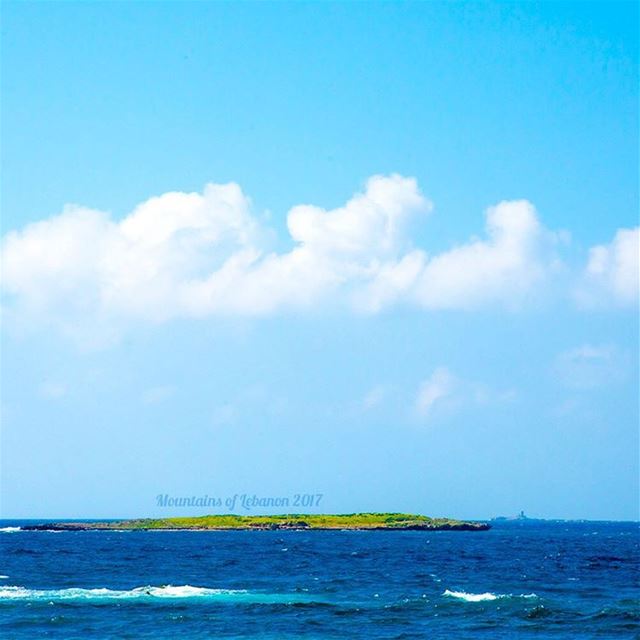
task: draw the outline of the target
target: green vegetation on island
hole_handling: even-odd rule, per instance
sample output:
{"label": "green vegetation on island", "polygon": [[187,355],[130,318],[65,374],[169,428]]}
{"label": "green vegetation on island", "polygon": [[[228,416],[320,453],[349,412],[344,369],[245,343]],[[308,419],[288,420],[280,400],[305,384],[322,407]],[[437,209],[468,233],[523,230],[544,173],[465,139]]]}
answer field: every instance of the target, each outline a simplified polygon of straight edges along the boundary
{"label": "green vegetation on island", "polygon": [[295,514],[273,515],[209,515],[197,517],[177,517],[153,519],[139,519],[98,522],[74,522],[54,523],[29,527],[31,529],[66,530],[253,530],[338,530],[342,529],[365,530],[429,530],[480,531],[491,528],[487,523],[463,521],[445,518],[432,518],[427,516],[399,513],[354,513],[352,514]]}

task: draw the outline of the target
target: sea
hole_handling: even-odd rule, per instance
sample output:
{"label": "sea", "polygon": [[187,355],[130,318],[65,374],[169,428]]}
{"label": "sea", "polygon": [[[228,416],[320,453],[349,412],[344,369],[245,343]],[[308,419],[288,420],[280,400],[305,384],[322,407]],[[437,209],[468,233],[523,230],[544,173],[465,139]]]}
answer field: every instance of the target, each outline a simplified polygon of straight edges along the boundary
{"label": "sea", "polygon": [[573,638],[640,638],[640,535],[639,523],[519,521],[495,522],[487,532],[365,531],[83,531],[71,532],[23,531],[24,521],[0,521],[0,637],[5,640],[45,638],[68,639],[202,639],[206,638],[305,639],[362,638],[370,639]]}

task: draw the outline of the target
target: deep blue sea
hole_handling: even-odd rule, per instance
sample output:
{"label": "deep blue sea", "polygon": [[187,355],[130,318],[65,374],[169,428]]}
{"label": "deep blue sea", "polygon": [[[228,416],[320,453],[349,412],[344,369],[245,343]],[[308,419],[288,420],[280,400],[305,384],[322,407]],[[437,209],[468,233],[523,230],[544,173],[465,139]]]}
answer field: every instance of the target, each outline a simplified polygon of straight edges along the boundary
{"label": "deep blue sea", "polygon": [[365,638],[369,639],[450,638],[638,638],[639,634],[640,541],[638,524],[594,522],[499,522],[488,532],[289,531],[187,532],[28,532],[11,530],[20,523],[0,520],[0,635],[3,639],[168,638]]}

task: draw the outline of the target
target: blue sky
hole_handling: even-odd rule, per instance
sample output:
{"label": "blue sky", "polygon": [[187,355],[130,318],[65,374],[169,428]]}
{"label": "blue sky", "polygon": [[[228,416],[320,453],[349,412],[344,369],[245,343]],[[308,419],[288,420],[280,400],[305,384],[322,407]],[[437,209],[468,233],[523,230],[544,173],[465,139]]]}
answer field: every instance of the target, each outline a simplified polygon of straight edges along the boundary
{"label": "blue sky", "polygon": [[320,511],[393,510],[478,518],[524,511],[542,517],[638,519],[638,234],[637,7],[632,3],[11,3],[3,4],[2,73],[2,473],[0,513],[5,517],[108,517],[169,514],[155,505],[156,496],[324,493]]}

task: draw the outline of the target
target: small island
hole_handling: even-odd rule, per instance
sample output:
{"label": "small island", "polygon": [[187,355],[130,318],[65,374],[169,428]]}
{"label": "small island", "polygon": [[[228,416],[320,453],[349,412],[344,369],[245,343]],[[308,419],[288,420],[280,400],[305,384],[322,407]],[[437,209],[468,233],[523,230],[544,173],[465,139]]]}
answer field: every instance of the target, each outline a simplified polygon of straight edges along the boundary
{"label": "small island", "polygon": [[352,514],[296,514],[274,515],[208,515],[197,517],[177,517],[154,519],[141,519],[95,522],[62,522],[25,526],[25,530],[73,531],[96,530],[190,530],[198,531],[215,530],[219,531],[232,530],[355,530],[414,531],[485,531],[491,528],[488,523],[455,520],[446,518],[432,518],[428,516],[398,513],[354,513]]}

